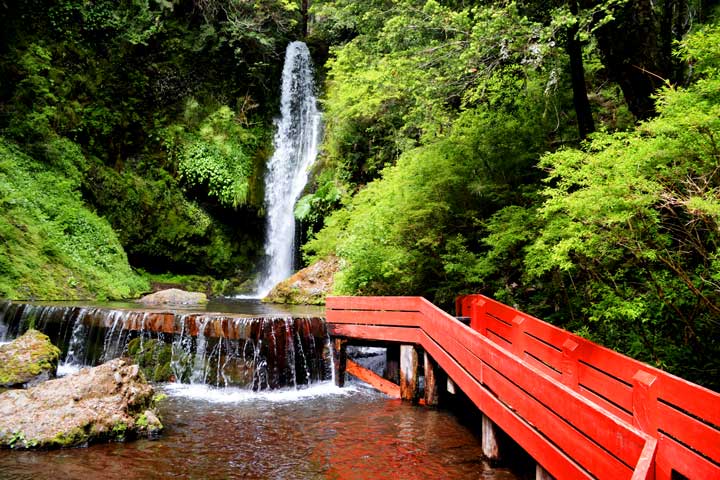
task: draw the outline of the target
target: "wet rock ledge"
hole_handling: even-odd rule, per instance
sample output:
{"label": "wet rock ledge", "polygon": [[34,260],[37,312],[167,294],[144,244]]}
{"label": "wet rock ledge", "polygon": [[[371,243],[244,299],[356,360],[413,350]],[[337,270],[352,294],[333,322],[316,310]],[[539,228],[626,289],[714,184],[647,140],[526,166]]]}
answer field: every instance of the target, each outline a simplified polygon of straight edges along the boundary
{"label": "wet rock ledge", "polygon": [[81,446],[96,442],[112,440],[121,441],[143,436],[155,437],[163,427],[154,408],[158,400],[151,385],[146,382],[138,367],[123,359],[115,359],[97,367],[83,369],[73,375],[45,382],[26,390],[11,390],[0,394],[0,446],[7,448],[49,448]]}

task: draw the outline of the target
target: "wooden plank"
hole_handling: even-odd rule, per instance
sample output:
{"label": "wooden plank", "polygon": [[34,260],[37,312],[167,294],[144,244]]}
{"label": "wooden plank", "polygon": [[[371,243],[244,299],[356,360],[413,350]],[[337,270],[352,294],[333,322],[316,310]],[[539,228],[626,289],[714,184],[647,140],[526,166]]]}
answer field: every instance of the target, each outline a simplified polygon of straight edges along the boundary
{"label": "wooden plank", "polygon": [[588,473],[568,456],[547,441],[545,437],[520,417],[510,410],[492,394],[475,380],[437,344],[423,332],[420,336],[423,348],[428,351],[448,375],[451,380],[459,386],[478,408],[515,440],[531,456],[543,464],[550,473],[557,478],[587,479],[591,478]]}
{"label": "wooden plank", "polygon": [[633,424],[633,417],[631,412],[626,411],[611,403],[602,397],[589,390],[585,389],[581,384],[576,391],[590,401],[624,421],[630,424]]}
{"label": "wooden plank", "polygon": [[500,319],[509,324],[515,316],[523,313],[508,306],[494,300],[488,299],[485,306],[486,314]]}
{"label": "wooden plank", "polygon": [[[567,411],[566,419],[590,437],[622,459],[629,465],[633,465],[644,445],[644,440],[639,437],[639,431],[620,439],[616,434],[617,430],[624,428],[619,419],[614,419],[607,416],[607,412],[588,404],[587,400],[551,379],[534,373],[532,368],[520,361],[505,350],[489,342],[476,332],[466,330],[465,343],[456,338],[464,327],[455,327],[441,330],[437,317],[428,319],[424,326],[433,339],[464,366],[473,366],[466,369],[478,382],[484,382],[484,376],[488,369],[482,367],[483,362],[487,362],[499,371],[513,379],[524,389],[542,399],[551,408],[557,412]],[[474,351],[467,350],[464,345],[474,345]]]}
{"label": "wooden plank", "polygon": [[500,348],[490,345],[482,359],[490,368],[483,369],[483,381],[487,384],[487,377],[493,368],[507,378],[512,378],[515,384],[534,398],[540,400],[549,409],[629,465],[634,465],[644,445],[644,440],[638,431],[630,431],[624,422],[596,406],[580,395],[534,369]]}
{"label": "wooden plank", "polygon": [[657,451],[657,441],[655,438],[648,436],[647,440],[633,473],[631,480],[655,480],[655,458]]}
{"label": "wooden plank", "polygon": [[390,341],[406,343],[417,343],[418,333],[419,329],[413,328],[357,325],[333,324],[328,324],[328,333],[333,337],[343,337],[370,340],[376,340],[381,339],[385,341]]}
{"label": "wooden plank", "polygon": [[551,347],[532,336],[525,334],[524,350],[544,363],[549,364],[551,368],[559,372],[562,371],[563,360],[562,349],[559,350]]}
{"label": "wooden plank", "polygon": [[671,474],[673,470],[691,480],[697,480],[720,479],[720,467],[699,455],[672,439],[664,435],[660,435],[658,439],[658,451],[656,457],[656,476],[657,480],[671,480]]}
{"label": "wooden plank", "polygon": [[419,365],[418,352],[414,344],[400,345],[400,381],[401,399],[416,403],[419,399],[419,378],[418,374],[419,370]]}
{"label": "wooden plank", "polygon": [[437,364],[427,352],[424,352],[423,359],[424,383],[424,396],[425,404],[429,406],[435,406],[439,404],[440,388],[439,383],[441,375],[440,370]]}
{"label": "wooden plank", "polygon": [[628,412],[632,412],[632,388],[616,379],[605,374],[593,368],[582,362],[578,363],[578,384],[594,392],[597,392],[612,402]]}
{"label": "wooden plank", "polygon": [[[665,434],[687,445],[720,464],[720,431],[681,412],[658,401],[657,409],[658,419],[658,427]],[[715,408],[719,408],[716,403]]]}
{"label": "wooden plank", "polygon": [[397,385],[381,377],[371,370],[365,368],[350,359],[346,359],[346,369],[347,373],[370,385],[379,391],[393,398],[400,399],[400,387]]}
{"label": "wooden plank", "polygon": [[421,303],[421,297],[350,297],[335,296],[326,298],[326,311],[335,310],[372,310],[399,311],[418,311]]}
{"label": "wooden plank", "polygon": [[328,310],[326,318],[328,323],[362,324],[367,325],[401,326],[418,327],[422,321],[422,315],[418,312],[390,311],[365,311],[343,310]]}
{"label": "wooden plank", "polygon": [[720,427],[720,393],[714,392],[701,386],[692,383],[673,375],[663,372],[659,374],[660,382],[658,396],[659,398],[684,410],[694,415],[715,426]]}
{"label": "wooden plank", "polygon": [[[618,479],[631,477],[631,469],[590,440],[563,420],[567,420],[532,397],[528,396],[516,385],[492,369],[486,369],[483,374],[485,383],[498,397],[501,401],[509,406],[519,415],[542,432],[549,439],[562,450],[572,455],[574,459],[594,475],[600,478]],[[624,432],[618,428],[612,434],[625,440]],[[636,452],[631,464],[635,464],[640,452]]]}

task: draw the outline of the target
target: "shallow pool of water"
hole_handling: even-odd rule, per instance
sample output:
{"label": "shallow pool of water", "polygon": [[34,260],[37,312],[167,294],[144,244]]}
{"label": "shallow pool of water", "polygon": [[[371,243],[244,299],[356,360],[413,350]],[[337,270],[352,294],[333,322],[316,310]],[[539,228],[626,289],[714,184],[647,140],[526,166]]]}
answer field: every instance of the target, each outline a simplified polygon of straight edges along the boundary
{"label": "shallow pool of water", "polygon": [[86,448],[32,452],[0,450],[0,477],[8,480],[31,479],[85,479],[122,480],[179,478],[188,479],[463,479],[516,479],[509,471],[489,468],[481,459],[481,449],[478,437],[449,412],[414,406],[390,399],[361,385],[354,384],[341,390],[325,382],[303,391],[278,391],[261,394],[231,389],[214,389],[203,386],[168,385],[163,388],[169,395],[161,409],[166,429],[160,439],[90,446]]}

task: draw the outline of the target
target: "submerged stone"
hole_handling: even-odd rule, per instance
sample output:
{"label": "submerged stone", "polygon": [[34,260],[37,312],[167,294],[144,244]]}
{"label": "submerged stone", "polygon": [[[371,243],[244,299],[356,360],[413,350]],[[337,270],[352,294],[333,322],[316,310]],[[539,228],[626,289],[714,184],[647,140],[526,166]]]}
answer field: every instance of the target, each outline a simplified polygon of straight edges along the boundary
{"label": "submerged stone", "polygon": [[47,336],[37,330],[31,329],[24,334],[8,344],[0,345],[0,388],[24,388],[35,385],[55,377],[60,353],[59,349],[53,345]]}
{"label": "submerged stone", "polygon": [[137,301],[145,305],[164,305],[168,304],[173,305],[200,305],[208,302],[207,297],[203,292],[188,292],[180,289],[170,288],[172,289],[163,290],[144,296]]}
{"label": "submerged stone", "polygon": [[141,436],[154,437],[161,431],[162,426],[155,409],[156,397],[152,386],[148,384],[137,366],[123,359],[116,359],[96,367],[83,369],[73,375],[49,381],[26,390],[13,390],[0,394],[0,446],[18,449],[84,446],[99,441],[123,441]]}

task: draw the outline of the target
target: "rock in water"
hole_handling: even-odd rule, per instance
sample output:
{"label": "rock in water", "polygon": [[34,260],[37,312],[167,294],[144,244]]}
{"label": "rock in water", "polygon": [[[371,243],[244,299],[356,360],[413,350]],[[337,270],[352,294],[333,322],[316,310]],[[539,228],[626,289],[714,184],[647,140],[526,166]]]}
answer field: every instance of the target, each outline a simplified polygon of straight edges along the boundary
{"label": "rock in water", "polygon": [[304,304],[321,305],[325,303],[325,298],[332,290],[335,273],[339,270],[340,262],[337,257],[331,256],[325,259],[319,260],[311,265],[299,271],[273,288],[263,301],[275,303]]}
{"label": "rock in water", "polygon": [[0,345],[0,388],[23,388],[35,385],[55,377],[60,353],[59,349],[53,345],[48,337],[36,330],[32,329],[8,344]]}
{"label": "rock in water", "polygon": [[11,390],[0,394],[0,446],[15,448],[46,448],[82,446],[95,442],[112,440],[121,441],[141,436],[154,437],[162,428],[155,407],[156,399],[152,386],[147,383],[136,365],[131,364],[123,359],[115,359],[97,367],[84,369],[72,375],[43,383],[26,390]]}
{"label": "rock in water", "polygon": [[200,292],[189,292],[182,290],[173,288],[171,289],[163,290],[144,296],[137,301],[145,305],[164,305],[168,304],[177,305],[195,305],[204,304],[208,302],[206,295]]}

